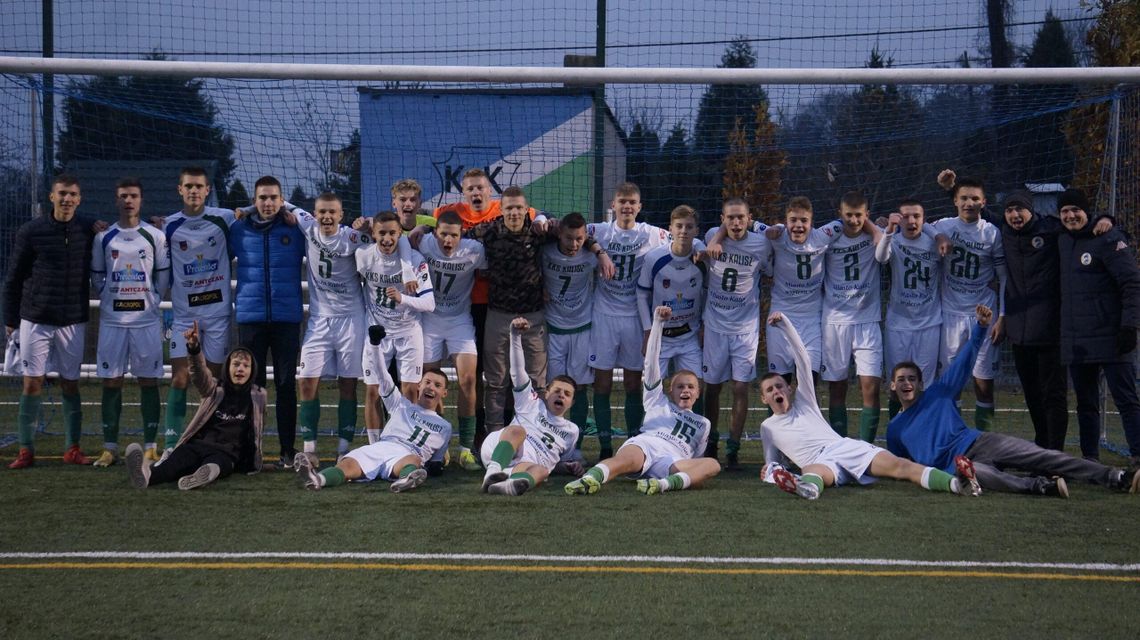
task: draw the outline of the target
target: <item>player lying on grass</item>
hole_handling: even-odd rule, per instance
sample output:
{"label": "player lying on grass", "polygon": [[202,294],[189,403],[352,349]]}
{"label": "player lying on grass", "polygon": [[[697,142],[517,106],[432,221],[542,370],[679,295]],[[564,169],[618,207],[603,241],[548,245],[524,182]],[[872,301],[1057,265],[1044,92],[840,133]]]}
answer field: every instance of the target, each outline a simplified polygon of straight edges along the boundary
{"label": "player lying on grass", "polygon": [[[924,467],[864,441],[839,436],[831,427],[819,409],[811,379],[811,359],[795,327],[777,312],[770,315],[769,326],[782,333],[792,352],[799,383],[794,392],[783,377],[774,373],[766,374],[761,380],[762,400],[774,413],[762,423],[761,433],[766,461],[764,476],[769,477],[784,491],[809,499],[817,499],[825,487],[851,483],[868,484],[881,476],[910,481],[932,491],[943,491],[975,496],[980,494],[970,463],[963,458],[960,465],[961,479],[934,467]],[[799,467],[803,475],[797,478],[781,464],[786,458]]]}
{"label": "player lying on grass", "polygon": [[572,405],[576,382],[565,375],[556,376],[547,387],[545,398],[541,398],[536,391],[526,370],[521,336],[530,328],[529,321],[522,317],[512,320],[510,336],[510,365],[515,404],[515,416],[511,425],[488,435],[482,445],[481,454],[487,469],[481,488],[483,492],[506,495],[519,495],[543,482],[563,459],[573,455],[580,428],[565,417]]}
{"label": "player lying on grass", "polygon": [[660,355],[663,323],[671,317],[671,308],[659,305],[655,310],[644,359],[643,397],[645,417],[640,434],[627,440],[614,457],[600,462],[580,478],[565,485],[564,490],[568,495],[595,494],[605,482],[619,474],[634,474],[637,478],[637,490],[648,495],[697,486],[719,473],[721,467],[715,458],[702,457],[706,447],[710,429],[709,420],[691,411],[699,395],[699,380],[692,371],[680,370],[672,378],[668,398],[663,391]]}
{"label": "player lying on grass", "polygon": [[[307,455],[297,454],[294,463],[300,487],[312,490],[338,486],[352,480],[372,481],[378,478],[392,482],[388,488],[394,493],[411,490],[422,484],[429,475],[436,476],[442,473],[443,462],[452,433],[452,426],[433,410],[447,395],[448,378],[440,369],[425,370],[418,384],[418,395],[414,402],[407,399],[399,390],[388,372],[387,356],[381,352],[376,371],[380,396],[390,416],[377,442],[350,451],[334,466],[317,472]],[[382,325],[374,325],[369,328],[369,342],[377,346],[386,336]]]}
{"label": "player lying on grass", "polygon": [[[898,397],[903,410],[888,423],[887,446],[892,453],[945,470],[954,470],[956,459],[964,456],[973,462],[978,482],[983,489],[1068,498],[1066,477],[1090,482],[1121,490],[1140,491],[1140,468],[1125,470],[1074,457],[1059,451],[1042,448],[1031,442],[1001,433],[983,432],[965,425],[955,404],[955,399],[969,378],[993,315],[988,307],[977,305],[976,323],[969,341],[960,351],[950,366],[929,388],[924,390],[921,369],[913,361],[896,364],[891,374],[891,388]],[[1010,468],[1030,472],[1028,476],[1005,473]]]}
{"label": "player lying on grass", "polygon": [[204,486],[229,475],[235,470],[253,473],[260,471],[262,464],[262,437],[267,399],[266,389],[255,384],[257,362],[250,350],[239,347],[229,353],[220,372],[221,380],[216,379],[209,368],[200,340],[198,324],[196,319],[183,335],[185,348],[189,358],[189,373],[191,381],[201,396],[201,402],[196,413],[183,431],[175,447],[157,463],[146,459],[143,448],[136,442],[126,448],[126,460],[131,484],[140,490],[156,484],[177,481],[179,489],[188,490]]}

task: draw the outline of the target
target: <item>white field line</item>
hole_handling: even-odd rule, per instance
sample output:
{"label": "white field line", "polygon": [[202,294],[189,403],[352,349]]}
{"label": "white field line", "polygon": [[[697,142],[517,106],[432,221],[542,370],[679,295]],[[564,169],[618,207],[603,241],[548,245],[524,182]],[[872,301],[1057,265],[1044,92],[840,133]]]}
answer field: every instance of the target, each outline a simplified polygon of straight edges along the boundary
{"label": "white field line", "polygon": [[277,559],[300,560],[349,560],[362,561],[395,560],[501,561],[584,563],[677,564],[738,565],[788,565],[893,567],[1042,569],[1094,571],[1140,572],[1140,564],[994,561],[950,561],[871,558],[746,557],[618,555],[564,555],[376,552],[192,552],[112,551],[77,551],[73,552],[0,552],[0,560],[50,560],[73,559],[108,560],[258,560]]}

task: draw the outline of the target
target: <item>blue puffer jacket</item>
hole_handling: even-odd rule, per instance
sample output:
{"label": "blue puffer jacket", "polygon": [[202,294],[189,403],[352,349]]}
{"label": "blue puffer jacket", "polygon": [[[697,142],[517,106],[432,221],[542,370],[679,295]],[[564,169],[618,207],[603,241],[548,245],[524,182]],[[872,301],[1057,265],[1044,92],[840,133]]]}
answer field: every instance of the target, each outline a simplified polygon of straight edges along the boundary
{"label": "blue puffer jacket", "polygon": [[230,229],[229,246],[237,260],[236,273],[237,288],[235,298],[236,320],[239,324],[271,322],[301,323],[303,317],[301,281],[303,272],[302,261],[305,255],[305,239],[299,227],[286,225],[280,213],[268,224],[261,221],[256,213],[235,222]]}

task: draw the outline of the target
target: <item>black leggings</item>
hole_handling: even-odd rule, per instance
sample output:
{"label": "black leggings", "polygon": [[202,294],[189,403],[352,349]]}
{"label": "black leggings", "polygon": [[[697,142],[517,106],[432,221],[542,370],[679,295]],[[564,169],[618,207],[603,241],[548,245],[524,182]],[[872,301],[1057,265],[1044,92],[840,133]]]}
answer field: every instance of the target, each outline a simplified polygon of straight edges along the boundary
{"label": "black leggings", "polygon": [[221,471],[219,479],[224,478],[232,473],[235,465],[235,459],[218,449],[192,441],[189,441],[175,448],[167,459],[160,464],[152,465],[148,487],[167,482],[174,482],[185,476],[193,473],[200,467],[208,463],[213,463],[218,465]]}

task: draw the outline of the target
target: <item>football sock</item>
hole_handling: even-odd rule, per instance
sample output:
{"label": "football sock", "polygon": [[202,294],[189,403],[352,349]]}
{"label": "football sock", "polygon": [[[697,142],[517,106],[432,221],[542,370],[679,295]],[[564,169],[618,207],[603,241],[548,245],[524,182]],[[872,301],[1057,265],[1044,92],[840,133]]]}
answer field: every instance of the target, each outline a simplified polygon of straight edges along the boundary
{"label": "football sock", "polygon": [[307,444],[311,442],[315,443],[317,438],[317,427],[319,423],[320,407],[320,403],[319,399],[314,399],[310,400],[301,400],[299,404],[298,421],[303,441]]}
{"label": "football sock", "polygon": [[588,415],[589,408],[587,391],[581,387],[575,394],[573,402],[570,409],[568,417],[570,421],[579,427],[580,433],[584,432]]}
{"label": "football sock", "polygon": [[824,483],[822,477],[817,474],[811,473],[807,473],[800,476],[799,482],[807,483],[816,486],[820,493],[822,493],[824,489]]}
{"label": "football sock", "polygon": [[338,402],[337,414],[338,436],[340,440],[338,444],[338,451],[347,452],[349,444],[353,441],[357,426],[357,415],[358,404],[355,398],[346,399],[342,398]]}
{"label": "football sock", "polygon": [[401,478],[405,478],[413,472],[419,467],[413,464],[406,464],[399,470],[398,477]]}
{"label": "football sock", "polygon": [[173,448],[181,437],[187,409],[187,394],[186,389],[181,389],[171,386],[168,392],[166,417],[165,421],[164,444],[166,448]]}
{"label": "football sock", "polygon": [[321,471],[318,475],[322,478],[322,482],[321,486],[326,487],[334,487],[344,484],[346,481],[345,475],[343,471],[337,467],[330,467]]}
{"label": "football sock", "polygon": [[660,486],[662,491],[677,490],[682,490],[691,486],[691,478],[687,473],[681,472],[667,476]]}
{"label": "football sock", "polygon": [[460,416],[458,420],[459,442],[460,446],[469,450],[474,448],[474,443],[476,424],[476,420],[474,416]]}
{"label": "football sock", "polygon": [[740,448],[740,441],[730,437],[726,439],[726,450],[729,455],[738,455]]}
{"label": "football sock", "polygon": [[860,439],[869,443],[873,443],[875,439],[880,419],[880,407],[865,407],[862,408],[860,419]]}
{"label": "football sock", "polygon": [[526,484],[527,488],[533,487],[535,484],[535,480],[532,475],[526,472],[517,472],[512,474],[508,479],[512,481],[517,480],[523,480]]}
{"label": "football sock", "polygon": [[597,480],[601,483],[606,483],[608,480],[610,475],[610,471],[604,463],[600,463],[593,467],[586,472],[586,474]]}
{"label": "football sock", "polygon": [[632,436],[640,432],[644,417],[643,395],[640,387],[637,391],[627,392],[625,397],[624,410],[627,432]]}
{"label": "football sock", "polygon": [[79,444],[82,432],[82,408],[80,394],[63,394],[62,397],[64,424],[66,428],[66,447]]}
{"label": "football sock", "polygon": [[509,466],[515,454],[515,447],[508,442],[501,440],[492,451],[492,461],[500,466],[501,469]]}
{"label": "football sock", "polygon": [[38,395],[21,395],[20,399],[18,417],[18,433],[20,446],[29,449],[33,448],[35,424],[38,415],[42,404],[42,396]]}
{"label": "football sock", "polygon": [[144,443],[151,444],[156,443],[159,422],[161,413],[161,404],[158,386],[140,386],[140,410],[143,421]]}
{"label": "football sock", "polygon": [[938,469],[931,467],[925,467],[922,476],[920,483],[922,487],[932,491],[938,491],[949,492],[953,491],[953,481],[956,479],[951,475]]}
{"label": "football sock", "polygon": [[991,431],[994,414],[994,403],[989,403],[977,402],[975,409],[975,425],[978,430],[983,431]]}
{"label": "football sock", "polygon": [[103,387],[102,391],[101,410],[103,439],[105,444],[118,442],[122,404],[122,388]]}
{"label": "football sock", "polygon": [[848,433],[847,413],[845,404],[829,404],[829,422],[834,431],[843,437],[847,437]]}
{"label": "football sock", "polygon": [[610,394],[594,393],[593,403],[594,405],[594,414],[597,430],[597,435],[600,449],[605,450],[612,450],[612,422]]}

